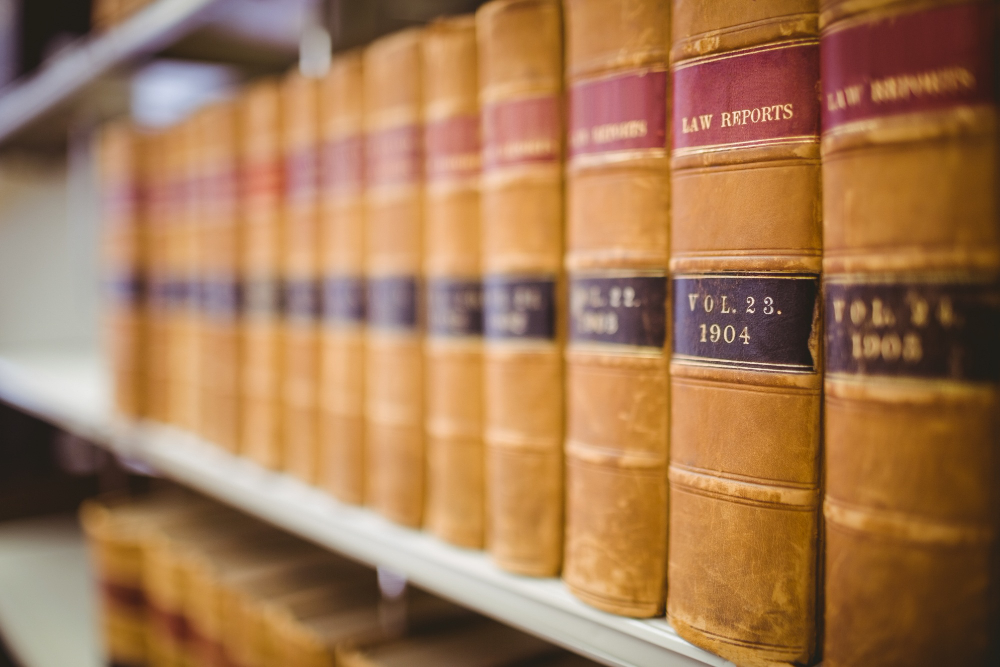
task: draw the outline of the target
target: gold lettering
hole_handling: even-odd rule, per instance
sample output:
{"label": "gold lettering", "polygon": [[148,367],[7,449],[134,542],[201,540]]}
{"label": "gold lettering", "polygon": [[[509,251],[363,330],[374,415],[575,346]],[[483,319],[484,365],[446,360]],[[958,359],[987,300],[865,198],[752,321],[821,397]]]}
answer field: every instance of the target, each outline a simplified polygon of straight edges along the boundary
{"label": "gold lettering", "polygon": [[728,127],[732,126],[731,118],[731,114],[728,112],[721,112],[722,120],[722,127]]}
{"label": "gold lettering", "polygon": [[855,299],[850,306],[850,313],[851,321],[856,325],[860,325],[864,322],[867,315],[867,308],[864,302],[859,299]]}
{"label": "gold lettering", "polygon": [[843,314],[846,304],[843,299],[836,299],[833,301],[835,321],[840,324],[843,320]]}
{"label": "gold lettering", "polygon": [[692,312],[695,310],[696,304],[698,297],[698,293],[693,293],[688,295],[690,309]]}
{"label": "gold lettering", "polygon": [[905,100],[915,97],[949,95],[974,90],[977,84],[974,74],[964,67],[949,67],[912,74],[902,74],[871,81],[870,95],[872,102],[877,104]]}
{"label": "gold lettering", "polygon": [[902,357],[904,361],[911,363],[919,362],[922,358],[922,346],[920,337],[914,333],[909,333],[904,336],[903,341]]}

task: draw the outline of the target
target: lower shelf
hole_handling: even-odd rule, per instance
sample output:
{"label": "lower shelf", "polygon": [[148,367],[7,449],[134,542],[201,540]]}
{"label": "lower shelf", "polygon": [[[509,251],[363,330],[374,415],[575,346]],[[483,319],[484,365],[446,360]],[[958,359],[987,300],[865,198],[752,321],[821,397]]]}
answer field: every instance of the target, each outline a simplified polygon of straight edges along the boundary
{"label": "lower shelf", "polygon": [[699,649],[680,638],[664,619],[638,620],[609,615],[582,604],[568,592],[559,579],[538,579],[511,575],[494,567],[485,553],[452,547],[425,533],[397,526],[368,510],[338,503],[322,492],[285,475],[263,469],[250,462],[228,454],[190,434],[159,424],[130,424],[111,416],[106,382],[97,355],[24,351],[0,355],[0,399],[110,448],[121,455],[153,467],[165,475],[281,527],[360,561],[394,570],[423,588],[606,664],[665,667],[703,665],[722,667],[731,663]]}

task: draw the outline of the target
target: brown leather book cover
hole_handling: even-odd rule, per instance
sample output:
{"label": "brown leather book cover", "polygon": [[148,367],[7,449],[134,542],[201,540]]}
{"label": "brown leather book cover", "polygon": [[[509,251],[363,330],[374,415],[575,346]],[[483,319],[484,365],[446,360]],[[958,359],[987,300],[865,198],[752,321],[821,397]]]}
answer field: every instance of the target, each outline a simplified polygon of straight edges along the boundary
{"label": "brown leather book cover", "polygon": [[146,416],[146,366],[148,327],[146,289],[149,266],[149,207],[146,192],[149,169],[146,145],[149,140],[125,122],[119,121],[101,128],[97,149],[98,172],[102,222],[102,268],[105,287],[104,314],[103,318],[111,367],[114,406],[119,413],[133,418]]}
{"label": "brown leather book cover", "polygon": [[293,70],[282,81],[282,136],[285,153],[285,212],[282,274],[284,282],[284,349],[282,393],[284,408],[283,469],[308,483],[317,479],[319,369],[319,236],[319,122],[318,81]]}
{"label": "brown leather book cover", "polygon": [[563,324],[559,317],[563,239],[562,166],[562,31],[560,6],[558,0],[492,0],[477,11],[482,144],[481,226],[484,329],[483,391],[488,543],[494,561],[505,570],[536,576],[558,575],[562,559],[563,511]]}
{"label": "brown leather book cover", "polygon": [[816,638],[821,436],[820,277],[822,244],[820,211],[818,6],[814,0],[788,0],[742,4],[674,0],[672,64],[674,87],[672,166],[671,278],[673,283],[671,385],[670,523],[667,615],[679,635],[740,665],[806,664],[813,657]]}
{"label": "brown leather book cover", "polygon": [[323,278],[322,301],[323,324],[321,357],[319,445],[319,484],[341,501],[360,504],[364,499],[364,310],[363,120],[362,56],[360,50],[336,56],[320,88],[321,130],[324,144],[321,160],[321,267]]}
{"label": "brown leather book cover", "polygon": [[266,79],[249,86],[239,100],[240,191],[244,216],[244,241],[241,251],[241,264],[243,268],[243,346],[241,351],[240,426],[240,452],[265,467],[278,468],[282,460],[282,370],[281,357],[282,323],[280,303],[284,209],[283,204],[283,153],[280,135],[281,106],[278,82]]}
{"label": "brown leather book cover", "polygon": [[148,168],[145,191],[147,200],[148,269],[145,299],[147,304],[146,355],[142,365],[145,378],[146,416],[160,422],[167,422],[168,342],[167,296],[168,276],[166,258],[169,191],[166,170],[166,154],[170,139],[170,131],[158,131],[149,135],[145,143],[144,155]]}
{"label": "brown leather book cover", "polygon": [[435,667],[441,665],[462,665],[466,667],[512,667],[516,665],[533,664],[535,660],[559,651],[556,647],[538,638],[492,620],[481,618],[459,624],[452,624],[428,630],[411,632],[407,636],[365,647],[345,648],[337,652],[337,664],[346,667]]}
{"label": "brown leather book cover", "polygon": [[192,114],[171,129],[171,139],[166,166],[171,190],[168,208],[167,239],[168,292],[167,297],[168,327],[168,363],[167,418],[172,425],[196,433],[200,425],[200,393],[199,388],[201,314],[199,306],[200,280],[200,221],[198,199],[197,144],[199,137],[197,126],[201,118],[199,114]]}
{"label": "brown leather book cover", "polygon": [[999,663],[997,532],[1000,424],[1000,363],[995,340],[1000,317],[1000,194],[998,179],[996,3],[988,2],[825,2],[821,3],[822,57],[825,324],[826,554],[824,665],[831,667],[866,664],[931,665],[982,665]]}
{"label": "brown leather book cover", "polygon": [[476,35],[474,15],[438,20],[427,27],[423,37],[425,174],[426,178],[424,253],[426,329],[426,409],[427,469],[426,527],[444,540],[464,547],[482,548],[485,534],[484,455],[482,437],[482,295],[480,265],[480,204],[479,187],[480,157]]}
{"label": "brown leather book cover", "polygon": [[635,0],[570,0],[565,2],[567,51],[566,69],[568,92],[567,243],[566,264],[569,286],[566,386],[566,552],[563,577],[572,592],[586,602],[610,612],[639,617],[662,613],[665,590],[667,531],[668,384],[667,379],[667,276],[670,191],[667,162],[669,95],[667,64],[671,9],[667,1]]}
{"label": "brown leather book cover", "polygon": [[240,324],[239,302],[241,245],[241,233],[236,174],[237,166],[237,140],[236,107],[234,102],[220,102],[205,110],[200,127],[201,237],[201,308],[202,312],[201,399],[202,408],[201,433],[208,440],[230,451],[237,451],[239,442]]}
{"label": "brown leather book cover", "polygon": [[365,201],[367,296],[365,378],[366,502],[385,516],[401,524],[417,527],[422,524],[425,486],[423,335],[419,293],[422,279],[423,192],[422,87],[421,31],[415,27],[379,39],[364,50],[364,91],[366,183]]}

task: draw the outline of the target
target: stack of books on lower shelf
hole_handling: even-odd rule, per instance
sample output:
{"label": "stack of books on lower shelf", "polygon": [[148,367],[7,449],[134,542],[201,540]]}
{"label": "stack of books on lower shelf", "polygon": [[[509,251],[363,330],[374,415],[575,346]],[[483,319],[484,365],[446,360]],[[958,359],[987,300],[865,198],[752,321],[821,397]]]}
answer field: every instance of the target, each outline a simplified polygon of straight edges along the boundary
{"label": "stack of books on lower shelf", "polygon": [[199,667],[287,665],[291,667],[461,665],[471,667],[583,667],[596,664],[387,576],[381,586],[376,572],[203,498],[186,493],[162,491],[136,500],[123,497],[87,502],[80,512],[90,545],[101,600],[102,623],[109,664],[152,667],[181,664]]}
{"label": "stack of books on lower shelf", "polygon": [[900,664],[980,664],[995,656],[1000,469],[1000,358],[991,342],[1000,320],[1000,259],[995,6],[988,2],[770,2],[611,0],[491,0],[473,15],[442,18],[334,55],[328,74],[264,80],[155,134],[120,123],[104,130],[101,155],[113,295],[108,308],[118,408],[127,415],[173,423],[231,451],[458,546],[488,550],[499,568],[530,576],[561,576],[574,596],[605,611],[635,617],[666,615],[681,636],[738,664],[875,664],[889,654]]}

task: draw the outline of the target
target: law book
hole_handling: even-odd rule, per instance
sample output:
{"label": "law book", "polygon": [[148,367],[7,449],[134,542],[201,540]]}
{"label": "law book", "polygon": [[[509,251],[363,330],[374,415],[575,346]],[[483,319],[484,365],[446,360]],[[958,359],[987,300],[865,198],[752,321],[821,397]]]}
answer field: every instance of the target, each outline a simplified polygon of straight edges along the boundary
{"label": "law book", "polygon": [[393,521],[409,526],[421,526],[424,514],[425,472],[424,419],[424,372],[422,318],[419,294],[422,278],[423,184],[421,31],[414,27],[376,40],[364,49],[364,71],[366,278],[365,421],[365,487],[366,503]]}
{"label": "law book", "polygon": [[147,315],[146,338],[146,352],[143,360],[144,390],[146,401],[146,416],[154,421],[167,422],[168,342],[168,295],[169,275],[167,269],[167,232],[169,197],[169,182],[166,171],[166,155],[170,135],[169,131],[161,130],[148,135],[144,148],[144,155],[148,168],[145,191],[147,204],[147,256],[148,266],[145,298]]}
{"label": "law book", "polygon": [[224,507],[212,504],[200,511],[181,514],[159,524],[151,531],[144,531],[139,542],[142,553],[142,579],[147,618],[147,654],[150,665],[177,665],[190,664],[196,651],[186,599],[190,594],[185,575],[185,553],[193,549],[204,549],[210,545],[235,541],[247,535],[258,534],[272,529],[249,517]]}
{"label": "law book", "polygon": [[833,667],[862,664],[959,665],[998,663],[998,443],[1000,439],[1000,361],[995,342],[1000,316],[1000,209],[998,179],[996,3],[984,2],[855,2],[821,2],[825,341],[825,619],[824,664]]}
{"label": "law book", "polygon": [[167,154],[170,195],[167,228],[167,250],[170,279],[168,301],[168,377],[167,418],[173,426],[196,433],[200,426],[200,399],[199,383],[201,318],[200,299],[200,209],[198,200],[199,184],[196,158],[198,149],[200,114],[194,113],[171,129],[171,147]]}
{"label": "law book", "polygon": [[106,347],[110,361],[114,406],[119,413],[134,418],[145,416],[147,411],[145,362],[148,349],[148,327],[146,289],[149,266],[149,212],[146,183],[149,171],[145,137],[125,121],[118,121],[101,128],[97,146],[97,162],[102,222],[102,268],[105,293],[103,317]]}
{"label": "law book", "polygon": [[280,131],[281,107],[278,81],[266,78],[249,86],[238,100],[238,135],[240,194],[243,213],[244,241],[239,255],[243,273],[243,304],[240,394],[240,453],[263,466],[276,470],[282,462],[282,348],[281,277],[284,211],[282,202],[284,185],[283,153]]}
{"label": "law book", "polygon": [[462,665],[468,667],[513,667],[517,665],[534,664],[533,661],[558,652],[557,648],[533,636],[489,619],[480,618],[465,623],[412,632],[398,639],[363,647],[347,648],[338,652],[337,664],[346,667],[428,667],[439,665]]}
{"label": "law book", "polygon": [[142,536],[158,523],[198,507],[189,495],[170,493],[136,501],[120,497],[105,497],[86,501],[80,508],[80,522],[87,540],[101,615],[100,621],[104,652],[108,664],[135,665],[147,664],[147,606],[143,588],[143,567]]}
{"label": "law book", "polygon": [[224,652],[230,663],[244,667],[265,667],[269,664],[266,660],[265,623],[266,606],[269,600],[276,600],[320,587],[331,578],[347,576],[364,579],[370,571],[358,565],[327,552],[324,557],[315,562],[291,563],[287,566],[230,578],[223,581],[221,602],[222,616],[221,632]]}
{"label": "law book", "polygon": [[218,102],[205,110],[199,129],[200,161],[200,237],[202,245],[200,256],[201,281],[202,353],[200,363],[201,412],[200,431],[206,439],[232,452],[238,451],[239,436],[241,234],[237,170],[237,140],[236,105],[233,101]]}
{"label": "law book", "polygon": [[562,30],[560,4],[555,0],[492,0],[476,11],[482,140],[481,229],[483,288],[483,392],[486,469],[487,542],[494,562],[507,571],[536,576],[555,576],[562,563],[563,507],[563,374],[562,345],[565,334],[560,312],[563,241],[562,162]]}
{"label": "law book", "polygon": [[670,191],[667,159],[669,91],[666,67],[670,36],[669,2],[617,0],[611,2],[565,1],[568,87],[567,244],[565,260],[569,286],[569,329],[566,356],[566,551],[563,577],[572,592],[586,602],[609,612],[638,617],[662,614],[665,589],[667,530],[668,390],[667,381],[667,275]]}
{"label": "law book", "polygon": [[671,64],[674,86],[672,168],[671,276],[673,284],[671,382],[670,522],[667,615],[679,635],[740,665],[807,664],[815,653],[819,527],[822,381],[820,279],[822,243],[819,138],[820,131],[818,10],[817,2],[798,0],[740,5],[675,0]]}
{"label": "law book", "polygon": [[425,199],[424,263],[427,324],[425,348],[427,467],[426,527],[442,539],[464,547],[482,548],[485,534],[484,454],[482,436],[482,292],[480,268],[480,218],[479,175],[480,157],[476,28],[473,14],[437,20],[426,27],[422,45],[425,165],[426,190]]}
{"label": "law book", "polygon": [[319,111],[317,79],[305,76],[295,69],[282,80],[282,138],[285,154],[285,210],[282,268],[284,291],[283,381],[282,385],[284,444],[283,469],[309,483],[317,479],[319,367],[319,176]]}
{"label": "law book", "polygon": [[474,617],[473,612],[428,593],[407,587],[403,593],[393,598],[384,596],[373,604],[369,603],[304,619],[280,618],[274,627],[280,648],[279,658],[283,663],[315,667],[337,665],[337,652],[386,642],[398,638],[406,632],[422,628],[438,627],[465,622]]}
{"label": "law book", "polygon": [[320,125],[323,143],[321,161],[321,222],[322,322],[318,474],[320,485],[341,501],[357,504],[364,503],[364,224],[363,96],[362,54],[359,50],[334,56],[329,72],[320,85]]}

